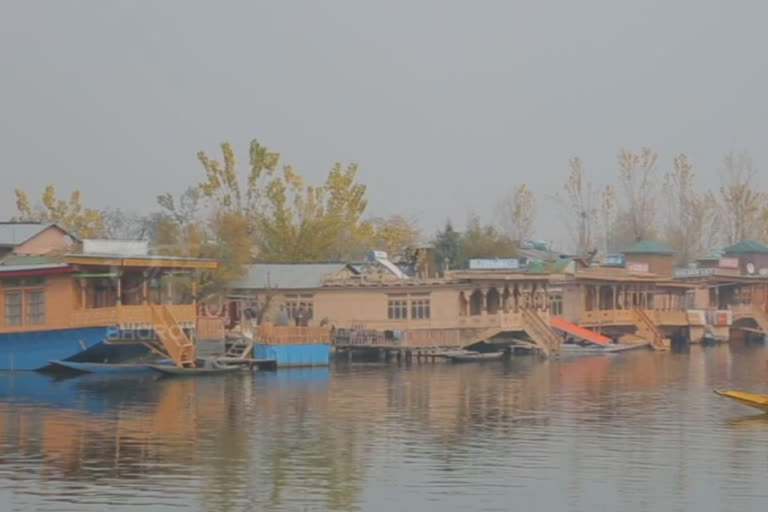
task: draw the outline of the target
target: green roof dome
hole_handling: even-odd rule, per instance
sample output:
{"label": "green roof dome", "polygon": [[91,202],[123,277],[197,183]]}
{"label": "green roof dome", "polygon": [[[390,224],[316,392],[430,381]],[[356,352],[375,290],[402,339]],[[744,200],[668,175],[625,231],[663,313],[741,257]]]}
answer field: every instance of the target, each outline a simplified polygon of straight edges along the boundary
{"label": "green roof dome", "polygon": [[768,253],[768,246],[754,240],[744,240],[726,248],[725,248],[723,252],[728,253]]}
{"label": "green roof dome", "polygon": [[625,254],[650,254],[673,255],[674,251],[669,247],[662,243],[650,240],[639,240],[630,247],[622,252]]}

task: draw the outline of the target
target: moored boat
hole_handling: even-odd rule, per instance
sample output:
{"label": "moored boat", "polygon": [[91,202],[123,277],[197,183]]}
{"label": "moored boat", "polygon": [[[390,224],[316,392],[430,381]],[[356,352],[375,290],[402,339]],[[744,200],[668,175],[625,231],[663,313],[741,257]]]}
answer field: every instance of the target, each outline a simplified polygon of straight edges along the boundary
{"label": "moored boat", "polygon": [[736,401],[748,406],[758,409],[765,412],[768,412],[768,395],[752,393],[734,390],[714,390],[715,393],[719,395]]}
{"label": "moored boat", "polygon": [[609,353],[615,353],[636,350],[648,347],[648,344],[615,344],[607,345],[587,344],[565,343],[560,346],[561,355],[577,355],[582,354],[587,355]]}
{"label": "moored boat", "polygon": [[456,353],[451,353],[445,356],[454,363],[473,362],[497,361],[503,359],[503,352],[489,352],[485,353],[466,351],[468,352]]}
{"label": "moored boat", "polygon": [[[53,369],[58,370],[71,371],[83,373],[114,374],[143,373],[151,373],[152,369],[149,363],[96,363],[52,360],[50,362]],[[154,365],[170,365],[173,363],[167,360],[163,361],[155,361],[151,363]]]}
{"label": "moored boat", "polygon": [[242,368],[236,365],[229,365],[220,363],[215,360],[200,360],[201,366],[195,367],[182,367],[167,365],[152,364],[148,366],[153,370],[168,376],[186,376],[207,375],[236,372]]}

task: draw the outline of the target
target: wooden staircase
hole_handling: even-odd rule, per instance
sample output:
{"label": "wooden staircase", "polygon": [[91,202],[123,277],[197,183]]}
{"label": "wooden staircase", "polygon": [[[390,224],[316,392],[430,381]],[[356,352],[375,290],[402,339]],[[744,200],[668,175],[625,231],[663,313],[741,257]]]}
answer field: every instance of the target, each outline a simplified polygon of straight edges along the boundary
{"label": "wooden staircase", "polygon": [[667,350],[668,348],[664,341],[664,336],[663,334],[645,310],[636,307],[633,311],[634,320],[640,336],[647,338],[651,346],[655,350]]}
{"label": "wooden staircase", "polygon": [[524,330],[530,336],[534,343],[544,354],[548,356],[553,353],[558,353],[561,342],[561,337],[557,335],[550,325],[533,310],[525,308],[521,310]]}
{"label": "wooden staircase", "polygon": [[166,305],[151,305],[153,329],[159,341],[146,343],[149,348],[164,355],[173,361],[178,367],[192,367],[196,366],[196,348],[194,344],[185,333]]}
{"label": "wooden staircase", "polygon": [[251,355],[254,343],[252,339],[244,337],[233,341],[232,342],[224,354],[224,358],[229,359],[237,359],[241,360],[246,358]]}

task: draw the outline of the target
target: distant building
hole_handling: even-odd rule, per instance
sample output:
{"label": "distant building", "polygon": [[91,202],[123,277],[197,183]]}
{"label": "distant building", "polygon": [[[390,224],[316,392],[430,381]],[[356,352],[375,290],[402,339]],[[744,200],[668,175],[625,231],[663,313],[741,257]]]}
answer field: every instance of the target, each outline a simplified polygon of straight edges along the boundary
{"label": "distant building", "polygon": [[670,277],[674,275],[674,251],[670,248],[662,243],[649,240],[639,240],[623,252],[625,260],[625,267],[632,272],[639,272],[655,274],[664,277]]}
{"label": "distant building", "polygon": [[728,247],[723,250],[723,256],[720,261],[720,266],[729,268],[738,269],[740,274],[745,275],[753,275],[766,274],[768,271],[768,246],[753,240],[744,240]]}
{"label": "distant building", "polygon": [[12,254],[25,255],[39,255],[71,249],[73,245],[79,242],[78,238],[57,224],[53,223],[9,222],[0,222],[0,259]]}

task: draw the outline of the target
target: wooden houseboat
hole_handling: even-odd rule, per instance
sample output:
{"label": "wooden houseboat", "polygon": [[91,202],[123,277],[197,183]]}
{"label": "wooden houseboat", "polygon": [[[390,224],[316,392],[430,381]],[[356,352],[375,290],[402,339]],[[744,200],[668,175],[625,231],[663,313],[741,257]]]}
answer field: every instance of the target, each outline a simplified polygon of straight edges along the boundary
{"label": "wooden houseboat", "polygon": [[[452,272],[444,278],[427,279],[411,278],[399,274],[386,265],[363,266],[340,264],[323,264],[251,265],[245,278],[233,285],[230,307],[231,327],[258,324],[254,329],[270,330],[272,343],[256,342],[257,354],[261,345],[297,346],[296,350],[306,351],[308,342],[314,337],[321,339],[319,353],[328,354],[330,344],[321,331],[309,332],[314,328],[332,329],[340,340],[337,345],[374,345],[410,350],[465,347],[479,342],[492,340],[504,343],[526,340],[546,353],[558,350],[560,339],[549,326],[549,275],[518,272],[482,272],[470,271]],[[303,336],[307,343],[278,342],[280,330],[297,339]],[[307,355],[306,362],[327,361],[327,355]],[[337,335],[344,333],[358,333],[345,338]]]}
{"label": "wooden houseboat", "polygon": [[[193,343],[198,327],[194,272],[216,269],[216,261],[171,257],[153,256],[140,252],[84,252],[80,254],[63,255],[54,262],[26,265],[18,263],[0,265],[0,370],[41,370],[53,360],[64,360],[98,362],[117,362],[141,356],[151,350],[168,357],[180,365],[188,364],[195,356],[196,348]],[[204,330],[215,331],[211,326],[204,326]]]}

